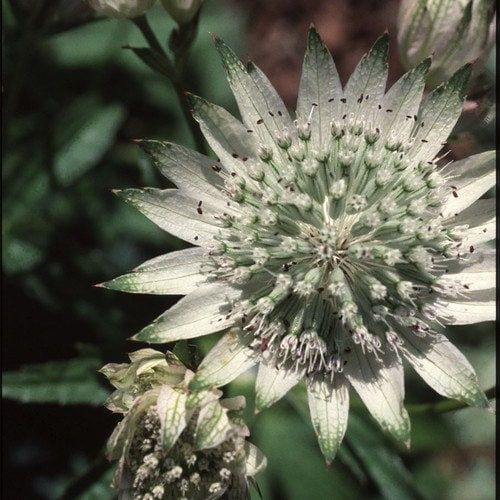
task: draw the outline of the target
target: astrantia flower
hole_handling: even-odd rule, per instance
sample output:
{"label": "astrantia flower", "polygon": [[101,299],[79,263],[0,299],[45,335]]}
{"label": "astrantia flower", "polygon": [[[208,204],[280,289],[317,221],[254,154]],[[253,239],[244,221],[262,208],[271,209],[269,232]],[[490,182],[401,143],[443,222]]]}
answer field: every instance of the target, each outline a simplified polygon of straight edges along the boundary
{"label": "astrantia flower", "polygon": [[88,0],[91,7],[99,13],[116,19],[133,18],[143,14],[152,7],[156,0]]}
{"label": "astrantia flower", "polygon": [[202,336],[237,326],[223,336],[201,365],[190,387],[198,389],[225,384],[251,366],[259,364],[256,386],[258,410],[273,404],[300,380],[306,380],[313,423],[327,461],[332,459],[345,432],[349,403],[349,386],[353,387],[382,427],[408,443],[411,423],[404,408],[403,359],[407,359],[426,382],[442,395],[484,408],[488,404],[469,362],[439,331],[442,324],[467,324],[494,319],[494,254],[484,243],[494,237],[494,200],[479,198],[494,185],[494,152],[486,152],[439,168],[437,157],[460,114],[469,67],[465,67],[421,102],[429,60],[403,76],[385,95],[388,37],[383,35],[361,61],[343,90],[330,54],[314,29],[310,30],[299,92],[296,117],[293,121],[268,79],[251,63],[245,67],[220,40],[215,40],[243,118],[243,125],[221,108],[193,96],[194,114],[218,161],[170,143],[147,141],[142,143],[161,170],[179,189],[124,190],[119,194],[162,228],[198,247],[163,255],[104,285],[111,288],[140,293],[187,295],[134,338],[155,344]]}
{"label": "astrantia flower", "polygon": [[131,364],[108,364],[101,370],[117,389],[108,400],[107,405],[110,410],[124,414],[124,419],[119,423],[108,442],[108,457],[119,461],[113,485],[120,491],[120,498],[148,500],[158,499],[173,500],[183,499],[198,500],[214,499],[226,494],[227,499],[248,499],[248,480],[265,467],[266,461],[259,449],[244,440],[250,433],[241,418],[240,411],[246,405],[243,397],[220,400],[221,391],[214,389],[192,394],[188,389],[188,384],[193,375],[171,352],[166,354],[150,349],[143,349],[130,354]]}
{"label": "astrantia flower", "polygon": [[495,23],[494,18],[495,8],[493,0],[403,0],[400,7],[398,23],[398,37],[399,49],[403,65],[408,69],[413,68],[425,58],[432,55],[433,59],[431,68],[427,78],[428,84],[434,86],[447,79],[464,64],[485,56],[487,51],[492,47],[495,37]]}

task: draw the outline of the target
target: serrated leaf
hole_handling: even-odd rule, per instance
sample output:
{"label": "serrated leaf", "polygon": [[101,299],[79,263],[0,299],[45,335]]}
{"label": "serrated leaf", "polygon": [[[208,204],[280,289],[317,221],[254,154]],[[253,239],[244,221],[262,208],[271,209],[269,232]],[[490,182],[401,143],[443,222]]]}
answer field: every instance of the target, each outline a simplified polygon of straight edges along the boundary
{"label": "serrated leaf", "polygon": [[99,382],[97,371],[100,366],[100,361],[96,358],[75,358],[66,361],[29,365],[18,371],[5,372],[2,376],[2,397],[28,403],[86,404],[96,406],[103,404],[108,395],[107,391]]}

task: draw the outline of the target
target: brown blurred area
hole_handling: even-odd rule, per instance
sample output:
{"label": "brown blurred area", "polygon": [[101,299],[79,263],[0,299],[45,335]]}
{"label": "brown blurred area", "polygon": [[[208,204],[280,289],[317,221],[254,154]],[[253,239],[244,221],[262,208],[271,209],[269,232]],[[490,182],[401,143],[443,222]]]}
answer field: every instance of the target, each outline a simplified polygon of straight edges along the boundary
{"label": "brown blurred area", "polygon": [[268,76],[288,106],[293,108],[296,99],[303,56],[308,28],[311,23],[315,25],[333,56],[343,85],[361,58],[376,40],[386,30],[390,33],[391,41],[389,63],[389,84],[393,83],[403,72],[397,55],[396,32],[396,21],[400,0],[325,0],[321,1],[305,0],[253,0],[229,0],[249,13],[248,35],[249,59],[253,60]]}

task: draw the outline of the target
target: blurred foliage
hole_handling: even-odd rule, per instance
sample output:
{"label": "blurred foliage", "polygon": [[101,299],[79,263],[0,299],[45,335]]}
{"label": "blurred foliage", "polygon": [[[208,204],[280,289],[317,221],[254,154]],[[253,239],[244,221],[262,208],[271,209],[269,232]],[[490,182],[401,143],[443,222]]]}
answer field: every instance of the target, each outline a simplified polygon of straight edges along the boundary
{"label": "blurred foliage", "polygon": [[2,378],[2,397],[19,400],[25,403],[46,403],[73,404],[103,405],[108,393],[97,381],[97,370],[102,366],[102,361],[96,358],[83,357],[57,362],[50,362],[42,364],[31,365],[15,372],[4,372]]}
{"label": "blurred foliage", "polygon": [[[123,46],[147,47],[138,29],[132,22],[96,19],[82,0],[3,0],[3,37],[2,60],[4,64],[2,276],[5,312],[3,328],[4,396],[21,401],[46,402],[24,406],[6,399],[3,423],[6,473],[3,489],[6,498],[52,499],[56,498],[105,499],[114,496],[108,486],[112,473],[98,453],[117,420],[101,407],[57,406],[53,403],[101,403],[108,391],[96,371],[101,362],[120,362],[135,346],[125,340],[176,300],[168,297],[128,296],[90,286],[123,273],[151,257],[185,246],[180,240],[166,234],[113,196],[110,189],[143,186],[168,186],[133,142],[136,137],[164,138],[193,147],[193,141],[171,84]],[[230,394],[243,393],[248,397],[247,415],[256,443],[269,458],[269,468],[258,480],[264,499],[293,499],[408,498],[487,500],[493,496],[493,416],[467,408],[453,414],[414,415],[412,452],[400,450],[383,434],[361,408],[352,414],[345,443],[332,469],[325,468],[299,390],[262,415],[253,416],[252,374],[246,374],[226,389]],[[208,34],[214,31],[242,55],[245,51],[243,34],[248,28],[247,14],[234,3],[212,0],[205,2],[200,18],[199,34],[191,50],[183,81],[186,88],[236,113],[235,105]],[[495,383],[491,352],[494,342],[489,324],[452,331],[477,369],[485,388]],[[409,403],[441,400],[411,373],[406,380]],[[175,23],[158,7],[147,16],[164,46]],[[493,146],[492,121],[479,128],[477,140],[484,148]],[[199,346],[205,353],[214,338],[200,340]],[[187,345],[178,345],[179,352],[189,356]]]}

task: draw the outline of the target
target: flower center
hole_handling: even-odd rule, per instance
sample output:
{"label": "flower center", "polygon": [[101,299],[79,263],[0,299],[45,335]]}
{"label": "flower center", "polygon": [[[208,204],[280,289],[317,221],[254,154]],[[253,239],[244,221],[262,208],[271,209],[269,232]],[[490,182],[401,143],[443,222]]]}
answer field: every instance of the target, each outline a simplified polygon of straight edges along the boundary
{"label": "flower center", "polygon": [[233,201],[232,210],[220,216],[222,228],[216,244],[210,251],[213,263],[210,273],[214,279],[227,281],[242,289],[242,300],[232,305],[230,315],[254,336],[252,346],[273,359],[277,365],[287,364],[305,373],[342,371],[343,354],[353,343],[376,356],[386,347],[396,351],[401,342],[398,331],[409,326],[417,333],[426,334],[433,330],[427,323],[436,319],[428,297],[436,280],[436,270],[450,257],[449,250],[455,235],[439,223],[439,188],[443,182],[435,163],[412,159],[413,140],[401,141],[395,133],[383,134],[355,117],[345,115],[342,123],[332,122],[329,141],[320,151],[312,145],[308,125],[298,125],[294,133],[287,132],[272,145],[262,145],[256,158],[245,158],[244,164],[237,159],[222,170],[227,194]]}

